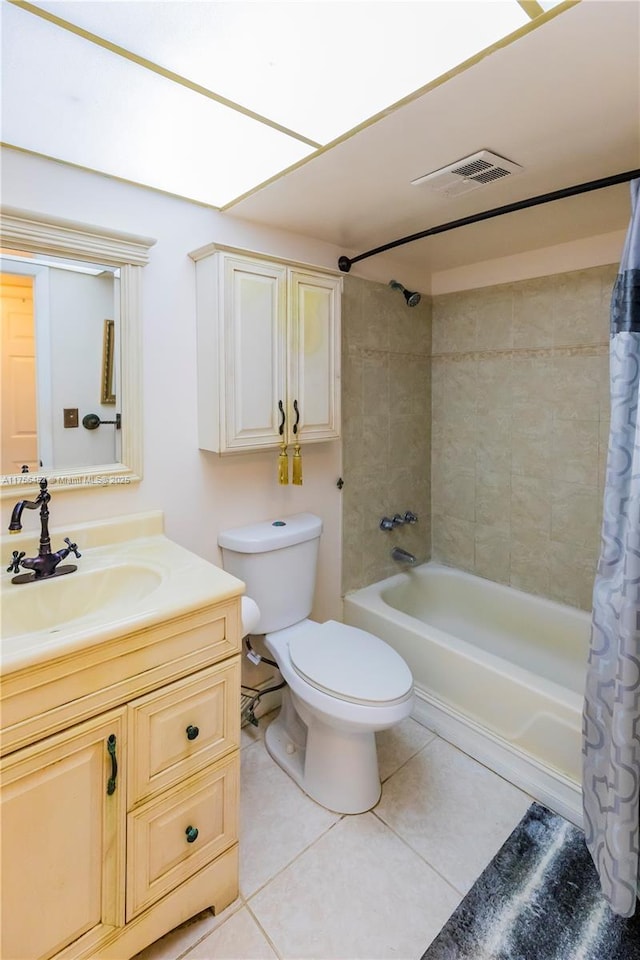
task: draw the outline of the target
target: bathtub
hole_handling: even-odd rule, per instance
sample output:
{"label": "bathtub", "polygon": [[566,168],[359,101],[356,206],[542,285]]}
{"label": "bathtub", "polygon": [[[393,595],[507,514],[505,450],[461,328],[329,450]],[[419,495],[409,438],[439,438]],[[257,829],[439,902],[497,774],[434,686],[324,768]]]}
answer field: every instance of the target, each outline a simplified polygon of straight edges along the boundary
{"label": "bathtub", "polygon": [[413,673],[416,695],[415,718],[576,824],[581,825],[581,718],[590,629],[590,615],[574,608],[525,593],[431,561],[347,595],[344,600],[344,622],[368,630],[390,644],[404,658]]}

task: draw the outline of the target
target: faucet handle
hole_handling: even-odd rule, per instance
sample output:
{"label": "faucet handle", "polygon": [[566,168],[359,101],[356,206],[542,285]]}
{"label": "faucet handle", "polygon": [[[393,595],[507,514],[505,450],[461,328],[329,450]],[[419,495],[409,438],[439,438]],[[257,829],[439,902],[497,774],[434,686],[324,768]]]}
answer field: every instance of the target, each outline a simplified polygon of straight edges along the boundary
{"label": "faucet handle", "polygon": [[7,573],[8,572],[18,573],[20,569],[20,564],[22,559],[25,555],[25,551],[20,552],[16,551],[13,551],[11,563],[7,569]]}
{"label": "faucet handle", "polygon": [[406,511],[404,515],[404,523],[414,524],[418,521],[418,517],[411,511]]}
{"label": "faucet handle", "polygon": [[68,538],[64,538],[64,542],[68,545],[69,552],[75,554],[76,558],[80,558],[81,556],[80,552],[78,551],[77,544],[71,542],[70,538],[66,537]]}
{"label": "faucet handle", "polygon": [[384,531],[388,531],[392,530],[396,526],[395,522],[391,519],[385,516],[380,521],[379,525],[379,529]]}

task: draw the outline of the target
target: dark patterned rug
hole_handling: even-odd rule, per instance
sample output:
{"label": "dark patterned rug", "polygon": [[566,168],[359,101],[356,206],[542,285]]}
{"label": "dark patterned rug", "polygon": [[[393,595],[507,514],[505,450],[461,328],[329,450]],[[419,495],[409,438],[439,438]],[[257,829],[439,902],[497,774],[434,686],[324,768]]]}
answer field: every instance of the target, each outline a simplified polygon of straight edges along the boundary
{"label": "dark patterned rug", "polygon": [[640,960],[640,907],[633,918],[624,919],[613,914],[602,897],[596,872],[580,830],[538,803],[534,803],[425,953],[422,960]]}

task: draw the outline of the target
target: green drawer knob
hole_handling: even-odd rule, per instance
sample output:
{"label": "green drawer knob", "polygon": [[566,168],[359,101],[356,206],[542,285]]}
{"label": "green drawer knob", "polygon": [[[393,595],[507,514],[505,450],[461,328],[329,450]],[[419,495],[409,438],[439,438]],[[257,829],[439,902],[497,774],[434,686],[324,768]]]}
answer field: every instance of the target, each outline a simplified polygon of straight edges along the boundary
{"label": "green drawer knob", "polygon": [[199,734],[199,728],[193,725],[189,725],[186,729],[187,738],[191,741],[195,740]]}
{"label": "green drawer knob", "polygon": [[188,826],[185,832],[187,839],[187,843],[194,843],[198,836],[198,829],[192,826]]}

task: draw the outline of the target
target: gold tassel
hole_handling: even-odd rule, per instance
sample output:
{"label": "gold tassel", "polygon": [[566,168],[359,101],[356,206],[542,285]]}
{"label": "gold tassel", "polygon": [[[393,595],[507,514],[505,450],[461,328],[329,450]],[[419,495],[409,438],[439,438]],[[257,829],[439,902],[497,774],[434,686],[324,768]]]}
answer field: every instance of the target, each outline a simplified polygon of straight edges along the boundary
{"label": "gold tassel", "polygon": [[288,475],[289,471],[289,465],[287,449],[287,444],[283,441],[280,446],[280,453],[278,459],[278,483],[281,485],[287,485],[289,481]]}
{"label": "gold tassel", "polygon": [[292,481],[294,485],[303,485],[302,470],[302,460],[300,450],[300,445],[296,437],[296,441],[294,447],[294,452],[292,461],[293,465],[293,477]]}

